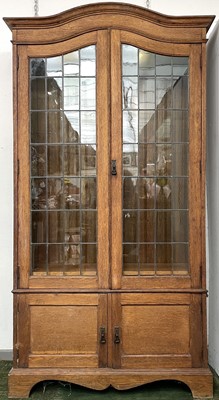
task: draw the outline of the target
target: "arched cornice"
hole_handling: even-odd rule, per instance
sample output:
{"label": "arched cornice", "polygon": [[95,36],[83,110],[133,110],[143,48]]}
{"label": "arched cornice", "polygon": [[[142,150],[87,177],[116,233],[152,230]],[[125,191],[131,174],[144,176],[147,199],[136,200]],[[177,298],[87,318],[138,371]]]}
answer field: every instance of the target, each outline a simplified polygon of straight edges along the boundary
{"label": "arched cornice", "polygon": [[125,3],[111,3],[107,2],[80,6],[49,17],[13,18],[4,18],[4,20],[11,30],[13,34],[13,41],[18,44],[36,44],[55,43],[72,38],[81,34],[100,29],[122,29],[147,36],[156,40],[175,43],[199,43],[205,41],[206,34],[215,16],[171,16],[158,13],[145,8]]}

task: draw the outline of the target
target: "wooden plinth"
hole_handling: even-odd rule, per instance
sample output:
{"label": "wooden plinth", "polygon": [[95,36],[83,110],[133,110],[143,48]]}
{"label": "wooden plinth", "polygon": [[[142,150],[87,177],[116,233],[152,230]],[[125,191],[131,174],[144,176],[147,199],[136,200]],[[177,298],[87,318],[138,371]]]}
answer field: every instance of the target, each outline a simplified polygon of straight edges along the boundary
{"label": "wooden plinth", "polygon": [[65,381],[92,389],[101,390],[105,389],[111,385],[114,389],[123,390],[133,388],[144,384],[162,380],[175,380],[185,383],[190,389],[194,399],[213,399],[213,378],[211,372],[207,369],[202,368],[198,369],[156,370],[130,370],[94,369],[27,369],[18,368],[10,371],[8,378],[8,385],[9,389],[8,398],[28,398],[31,390],[33,386],[41,381],[48,380],[54,380]]}

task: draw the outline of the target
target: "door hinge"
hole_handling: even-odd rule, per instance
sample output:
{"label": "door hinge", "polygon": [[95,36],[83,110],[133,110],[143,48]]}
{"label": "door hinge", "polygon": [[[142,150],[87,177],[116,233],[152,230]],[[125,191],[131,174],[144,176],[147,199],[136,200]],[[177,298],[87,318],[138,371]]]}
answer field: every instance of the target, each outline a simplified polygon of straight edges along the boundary
{"label": "door hinge", "polygon": [[19,344],[16,344],[16,363],[18,367],[19,361]]}

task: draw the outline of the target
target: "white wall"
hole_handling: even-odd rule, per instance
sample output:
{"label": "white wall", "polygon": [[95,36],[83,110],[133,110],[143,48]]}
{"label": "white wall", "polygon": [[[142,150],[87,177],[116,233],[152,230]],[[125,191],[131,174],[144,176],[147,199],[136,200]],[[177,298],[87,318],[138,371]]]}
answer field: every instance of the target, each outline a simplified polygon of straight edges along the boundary
{"label": "white wall", "polygon": [[[1,19],[5,16],[34,16],[34,0],[11,0],[0,2],[0,85],[1,89],[0,102],[0,169],[1,173],[0,186],[1,199],[0,206],[0,326],[0,350],[12,349],[12,297],[11,293],[12,285],[13,243],[13,180],[12,171],[13,149],[12,126],[13,117],[12,108],[12,77],[10,31]],[[219,192],[218,177],[216,173],[211,180],[209,175],[210,196],[209,200],[211,207],[209,212],[210,256],[210,272],[212,296],[210,298],[210,328],[209,332],[210,344],[209,355],[212,366],[219,372],[219,317],[219,299],[218,295],[219,287],[217,262],[219,258],[219,239],[219,216],[217,204],[219,200]],[[162,13],[176,15],[188,15],[211,14],[216,15],[216,22],[219,17],[219,0],[197,1],[185,0],[179,2],[175,0],[151,0],[151,9]],[[100,2],[96,0],[61,0],[39,0],[39,16],[51,15],[72,7],[89,3]],[[217,130],[219,121],[215,119],[212,134],[212,140],[209,148],[212,153],[209,158],[211,162],[210,171],[219,171],[219,163],[217,155],[219,150],[219,138]],[[210,97],[213,106],[211,116],[218,115],[218,107],[216,110],[216,99],[218,104],[218,96],[215,81],[209,77]],[[218,59],[211,53],[211,65],[217,77],[217,87],[219,91],[218,73],[216,74],[216,65],[219,71]],[[146,7],[146,0],[122,1]],[[214,53],[219,53],[219,39]]]}

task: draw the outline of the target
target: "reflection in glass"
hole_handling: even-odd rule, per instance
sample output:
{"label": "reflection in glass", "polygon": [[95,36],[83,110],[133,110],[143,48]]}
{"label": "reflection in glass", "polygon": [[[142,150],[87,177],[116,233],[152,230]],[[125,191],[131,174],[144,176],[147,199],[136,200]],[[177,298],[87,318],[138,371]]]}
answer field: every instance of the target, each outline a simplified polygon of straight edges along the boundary
{"label": "reflection in glass", "polygon": [[188,142],[189,138],[188,119],[188,57],[175,57],[151,53],[128,45],[122,45],[123,99],[123,275],[162,275],[185,274],[189,272],[188,257],[188,237],[189,233],[188,222]]}
{"label": "reflection in glass", "polygon": [[126,143],[137,143],[138,141],[138,112],[136,111],[124,111],[123,114],[123,142]]}
{"label": "reflection in glass", "polygon": [[80,166],[79,162],[80,158],[80,147],[77,145],[68,145],[63,147],[65,148],[63,149],[64,153],[64,175],[66,176],[70,175],[71,176],[78,176],[80,171]]}
{"label": "reflection in glass", "polygon": [[50,76],[61,76],[62,74],[62,57],[60,56],[56,56],[58,57],[51,57],[47,58],[47,75]]}
{"label": "reflection in glass", "polygon": [[46,92],[45,79],[41,78],[33,78],[31,81],[31,94],[32,92],[31,101],[31,109],[34,110],[45,110],[46,104]]}
{"label": "reflection in glass", "polygon": [[43,112],[31,112],[31,142],[34,143],[44,143],[46,140],[46,114]]}
{"label": "reflection in glass", "polygon": [[124,244],[123,247],[123,274],[126,275],[138,275],[138,246],[135,244]]}
{"label": "reflection in glass", "polygon": [[137,75],[138,73],[138,49],[132,46],[127,45],[123,45],[122,48],[122,54],[123,64],[122,63],[123,70],[123,77],[124,75],[128,76],[133,75]]}
{"label": "reflection in glass", "polygon": [[38,211],[36,212],[32,212],[32,243],[45,243],[47,238],[47,222],[46,215],[45,211],[41,212],[42,211]]}
{"label": "reflection in glass", "polygon": [[62,79],[60,78],[48,78],[47,81],[47,105],[48,109],[52,109],[57,110],[62,109]]}
{"label": "reflection in glass", "polygon": [[85,145],[81,146],[81,176],[95,176],[96,174],[96,146],[94,145],[92,146]]}
{"label": "reflection in glass", "polygon": [[51,143],[58,143],[62,142],[62,122],[63,116],[61,112],[59,111],[55,111],[53,112],[48,112],[47,115],[47,122],[48,138],[48,142]]}
{"label": "reflection in glass", "polygon": [[123,94],[122,92],[123,98],[123,108],[126,109],[136,109],[138,106],[138,81],[137,77],[124,77],[123,80]]}
{"label": "reflection in glass", "polygon": [[138,213],[133,211],[127,211],[123,212],[123,242],[130,242],[130,243],[139,241],[138,240]]}
{"label": "reflection in glass", "polygon": [[48,175],[56,175],[54,176],[62,175],[63,171],[63,151],[62,146],[57,146],[53,145],[55,146],[47,146],[47,155],[48,171]]}
{"label": "reflection in glass", "polygon": [[51,243],[63,243],[64,241],[64,213],[59,211],[50,211],[48,214],[48,242]]}
{"label": "reflection in glass", "polygon": [[31,146],[31,175],[34,176],[45,176],[46,172],[46,147],[44,146]]}
{"label": "reflection in glass", "polygon": [[92,143],[96,143],[96,116],[95,112],[88,112],[83,111],[85,112],[81,112],[81,143],[87,143],[85,144]]}
{"label": "reflection in glass", "polygon": [[144,76],[154,76],[155,74],[155,54],[147,52],[143,50],[139,50],[139,75]]}
{"label": "reflection in glass", "polygon": [[95,85],[95,78],[81,78],[80,83],[80,95],[81,109],[84,110],[94,110],[95,108],[96,101],[95,100],[96,96]]}
{"label": "reflection in glass", "polygon": [[69,53],[64,55],[64,76],[68,76],[79,75],[79,51],[75,51],[71,53]]}
{"label": "reflection in glass", "polygon": [[93,45],[67,54],[48,58],[30,59],[30,111],[31,145],[30,149],[31,165],[31,190],[32,214],[31,222],[32,242],[32,274],[62,275],[97,275],[97,222],[96,199],[97,195],[96,184],[96,47]]}
{"label": "reflection in glass", "polygon": [[96,74],[96,50],[94,45],[90,46],[89,46],[80,50],[80,72],[81,76],[95,76]]}
{"label": "reflection in glass", "polygon": [[151,78],[139,78],[139,109],[154,109],[155,107],[155,80]]}
{"label": "reflection in glass", "polygon": [[70,111],[66,111],[64,114],[64,124],[63,128],[64,134],[64,141],[67,143],[76,143],[80,142],[79,125],[79,112]]}
{"label": "reflection in glass", "polygon": [[67,110],[79,110],[79,78],[75,78],[65,77],[64,80],[64,109]]}

